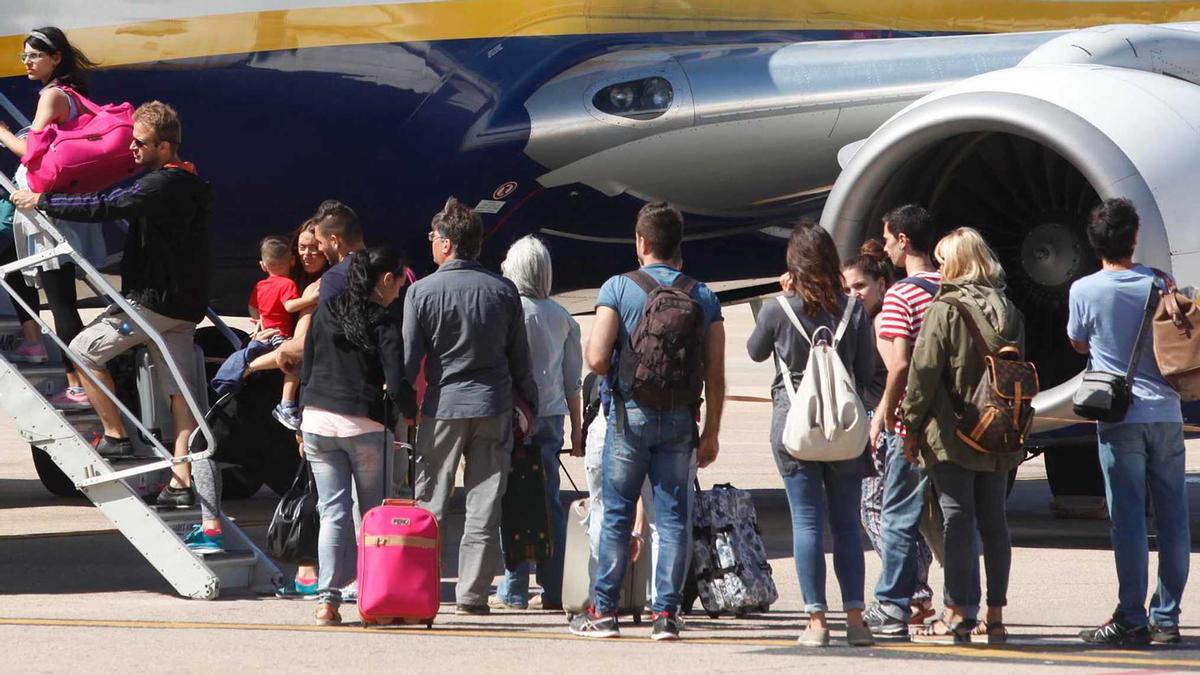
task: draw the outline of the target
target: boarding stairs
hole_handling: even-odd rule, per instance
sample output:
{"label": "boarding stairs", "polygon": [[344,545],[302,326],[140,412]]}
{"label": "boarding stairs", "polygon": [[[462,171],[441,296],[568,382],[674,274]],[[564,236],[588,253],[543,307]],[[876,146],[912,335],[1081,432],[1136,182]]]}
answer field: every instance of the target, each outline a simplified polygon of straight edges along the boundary
{"label": "boarding stairs", "polygon": [[[15,305],[20,305],[38,322],[48,351],[71,359],[80,375],[89,378],[119,409],[136,450],[132,458],[111,459],[100,456],[89,441],[101,428],[94,412],[57,410],[46,398],[65,383],[65,370],[59,365],[13,363],[0,352],[0,409],[14,422],[20,435],[37,450],[43,451],[84,496],[94,504],[178,593],[188,598],[213,599],[228,591],[273,592],[282,578],[279,569],[226,514],[220,515],[226,552],[200,556],[184,546],[183,537],[192,525],[200,523],[200,508],[164,509],[152,505],[157,489],[169,479],[172,466],[210,459],[216,448],[213,433],[204,418],[208,402],[201,354],[194,364],[178,364],[169,356],[162,338],[131,307],[128,302],[88,260],[76,252],[48,218],[37,210],[22,211],[50,247],[33,254],[18,248],[18,260],[0,267],[0,285]],[[53,259],[75,264],[85,282],[102,301],[121,311],[152,339],[148,349],[157,350],[175,383],[184,383],[180,367],[198,368],[197,390],[179,386],[198,427],[190,439],[192,453],[176,459],[170,441],[165,447],[161,438],[171,439],[169,405],[164,396],[151,396],[158,388],[148,352],[136,353],[141,418],[79,363],[79,357],[48,326],[35,307],[28,307],[3,278],[11,272],[31,270]],[[24,125],[29,124],[1,93],[0,104]],[[0,322],[0,336],[20,332],[15,322]],[[0,173],[0,186],[9,193],[17,189],[14,180]],[[158,429],[150,430],[142,418],[158,415]]]}

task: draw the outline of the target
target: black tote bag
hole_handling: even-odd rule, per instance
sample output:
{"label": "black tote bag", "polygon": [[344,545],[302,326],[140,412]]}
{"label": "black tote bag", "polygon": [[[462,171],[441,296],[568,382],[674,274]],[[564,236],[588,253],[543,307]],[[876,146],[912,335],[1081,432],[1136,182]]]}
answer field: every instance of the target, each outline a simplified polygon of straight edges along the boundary
{"label": "black tote bag", "polygon": [[278,561],[299,565],[316,565],[318,561],[317,549],[320,524],[320,518],[317,507],[318,497],[314,478],[307,458],[300,462],[293,485],[284,495],[277,506],[267,532],[267,554]]}

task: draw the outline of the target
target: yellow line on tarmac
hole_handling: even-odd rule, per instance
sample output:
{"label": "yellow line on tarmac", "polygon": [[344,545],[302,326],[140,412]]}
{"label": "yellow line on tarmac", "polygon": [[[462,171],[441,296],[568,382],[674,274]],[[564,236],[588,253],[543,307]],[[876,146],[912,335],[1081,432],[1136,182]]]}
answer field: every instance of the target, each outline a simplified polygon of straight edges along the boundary
{"label": "yellow line on tarmac", "polygon": [[[552,640],[578,640],[564,630],[555,632],[494,629],[455,629],[451,623],[432,630],[419,626],[363,630],[354,624],[338,627],[310,625],[204,622],[105,620],[37,618],[0,618],[0,626],[35,626],[180,630],[241,630],[283,632],[316,632],[445,637],[459,637]],[[1088,653],[1070,653],[1077,649],[1069,646],[1057,647],[1008,646],[1003,647],[926,645],[916,644],[890,644],[873,647],[886,652],[973,659],[1026,660],[1115,665],[1158,666],[1177,668],[1200,668],[1200,660],[1155,658],[1148,655],[1154,652],[1097,651]],[[793,647],[797,644],[792,639],[759,638],[697,638],[682,639],[681,644],[740,646]],[[622,641],[650,642],[649,637],[624,637]]]}

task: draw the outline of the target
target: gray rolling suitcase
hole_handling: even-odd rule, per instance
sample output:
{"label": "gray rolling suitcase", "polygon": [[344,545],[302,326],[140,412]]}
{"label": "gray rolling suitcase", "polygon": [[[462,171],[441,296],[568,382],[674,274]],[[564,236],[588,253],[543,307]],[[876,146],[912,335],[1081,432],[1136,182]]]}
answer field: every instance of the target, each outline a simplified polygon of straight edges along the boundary
{"label": "gray rolling suitcase", "polygon": [[[592,555],[588,529],[590,514],[590,499],[582,498],[570,504],[566,517],[566,536],[562,598],[564,610],[570,615],[582,612],[590,605],[592,578],[595,562]],[[643,611],[647,605],[649,584],[652,572],[650,547],[648,540],[637,562],[631,561],[626,573],[618,611],[621,615],[632,615],[634,624],[640,624]]]}

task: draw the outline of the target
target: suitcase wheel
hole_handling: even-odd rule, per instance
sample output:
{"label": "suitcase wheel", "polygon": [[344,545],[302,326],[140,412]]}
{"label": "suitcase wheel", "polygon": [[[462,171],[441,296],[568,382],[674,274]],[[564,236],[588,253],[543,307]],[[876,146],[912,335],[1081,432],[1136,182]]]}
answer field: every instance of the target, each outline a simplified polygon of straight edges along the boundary
{"label": "suitcase wheel", "polygon": [[433,618],[426,620],[425,623],[427,630],[431,630],[433,625]]}
{"label": "suitcase wheel", "polygon": [[642,619],[641,612],[635,611],[633,614],[632,619],[634,624],[640,626],[642,623]]}
{"label": "suitcase wheel", "polygon": [[720,612],[707,612],[707,616],[711,619],[717,619],[721,616]]}
{"label": "suitcase wheel", "polygon": [[376,624],[374,620],[366,617],[362,617],[361,622],[361,627],[365,629],[370,628]]}

